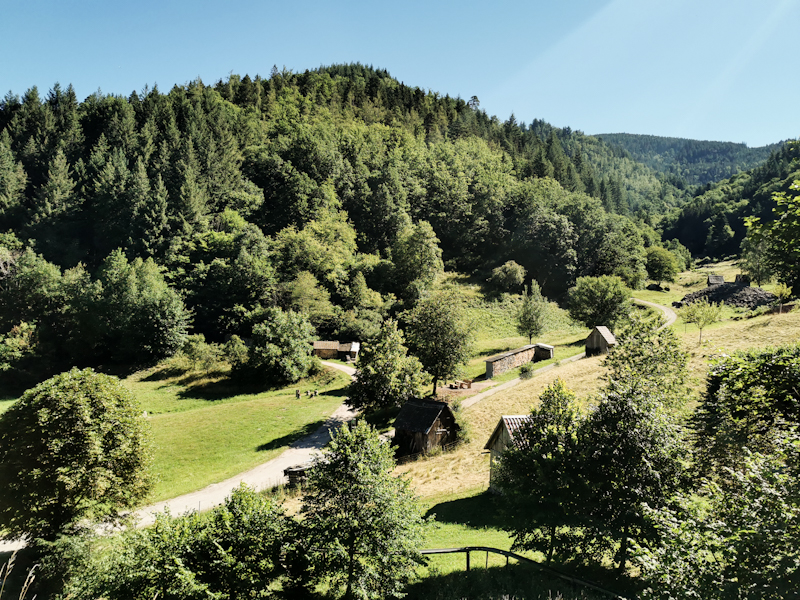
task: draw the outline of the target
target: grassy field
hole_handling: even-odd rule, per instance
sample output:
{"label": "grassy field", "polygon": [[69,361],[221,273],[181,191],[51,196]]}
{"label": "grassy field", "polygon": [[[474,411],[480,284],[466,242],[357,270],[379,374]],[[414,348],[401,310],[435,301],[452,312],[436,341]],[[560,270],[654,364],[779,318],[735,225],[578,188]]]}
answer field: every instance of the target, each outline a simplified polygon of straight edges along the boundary
{"label": "grassy field", "polygon": [[[243,392],[229,384],[224,377],[163,376],[157,369],[137,373],[123,381],[137,396],[151,423],[155,445],[154,468],[157,479],[150,501],[159,501],[199,489],[247,470],[278,455],[296,439],[314,431],[342,403],[349,377],[339,371],[330,370],[290,387],[266,391]],[[305,396],[307,390],[319,390],[317,397]],[[295,396],[296,388],[302,392],[299,401]]]}

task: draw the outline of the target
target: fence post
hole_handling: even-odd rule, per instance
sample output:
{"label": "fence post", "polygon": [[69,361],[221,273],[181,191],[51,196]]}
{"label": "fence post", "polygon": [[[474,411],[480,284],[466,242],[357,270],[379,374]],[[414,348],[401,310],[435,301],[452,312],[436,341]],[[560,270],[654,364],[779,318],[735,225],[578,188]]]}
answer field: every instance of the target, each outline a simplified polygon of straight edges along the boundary
{"label": "fence post", "polygon": [[470,570],[470,553],[468,549],[466,552],[466,571],[469,572]]}

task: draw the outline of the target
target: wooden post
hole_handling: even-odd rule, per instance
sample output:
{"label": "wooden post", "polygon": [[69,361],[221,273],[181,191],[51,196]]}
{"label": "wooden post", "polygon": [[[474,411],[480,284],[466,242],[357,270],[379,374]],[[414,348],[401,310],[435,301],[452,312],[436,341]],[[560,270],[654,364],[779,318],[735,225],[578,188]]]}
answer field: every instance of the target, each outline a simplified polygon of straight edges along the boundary
{"label": "wooden post", "polygon": [[486,561],[485,568],[488,569],[488,559],[489,553],[487,550],[486,555]]}
{"label": "wooden post", "polygon": [[469,572],[470,570],[470,553],[468,549],[466,552],[466,571]]}

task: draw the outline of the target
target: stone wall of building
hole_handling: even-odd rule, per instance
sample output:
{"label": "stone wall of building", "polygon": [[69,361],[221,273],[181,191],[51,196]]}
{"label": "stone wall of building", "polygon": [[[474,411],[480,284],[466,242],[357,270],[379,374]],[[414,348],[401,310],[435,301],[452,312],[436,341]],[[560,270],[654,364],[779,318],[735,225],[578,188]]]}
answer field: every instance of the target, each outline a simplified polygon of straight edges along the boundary
{"label": "stone wall of building", "polygon": [[486,360],[486,380],[493,377],[532,361],[533,361],[536,349],[536,345],[528,345]]}

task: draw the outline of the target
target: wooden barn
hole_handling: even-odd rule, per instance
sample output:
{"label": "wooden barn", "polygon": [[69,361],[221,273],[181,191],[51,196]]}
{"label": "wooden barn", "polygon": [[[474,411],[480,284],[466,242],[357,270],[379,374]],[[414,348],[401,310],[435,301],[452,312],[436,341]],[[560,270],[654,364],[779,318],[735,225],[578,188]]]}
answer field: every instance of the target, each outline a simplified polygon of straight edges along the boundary
{"label": "wooden barn", "polygon": [[339,341],[313,341],[313,354],[318,357],[324,359],[334,359],[338,358]]}
{"label": "wooden barn", "polygon": [[404,404],[395,420],[395,432],[393,444],[397,446],[400,455],[405,455],[429,452],[436,448],[455,442],[460,429],[450,408],[446,402],[442,402],[423,399],[412,399]]}
{"label": "wooden barn", "polygon": [[313,341],[313,354],[318,357],[324,359],[337,359],[349,361],[356,361],[360,347],[360,342],[351,342],[341,343],[337,341]]}
{"label": "wooden barn", "polygon": [[591,356],[599,354],[607,354],[612,347],[617,346],[616,338],[606,326],[596,326],[588,336],[585,343],[585,352],[587,356]]}
{"label": "wooden barn", "polygon": [[508,416],[501,416],[500,420],[485,446],[484,449],[490,451],[490,477],[489,490],[499,492],[494,480],[496,476],[495,471],[495,464],[498,458],[514,440],[514,433],[525,423],[530,419],[530,415],[512,415]]}

